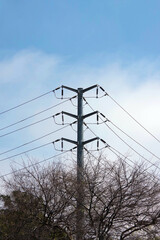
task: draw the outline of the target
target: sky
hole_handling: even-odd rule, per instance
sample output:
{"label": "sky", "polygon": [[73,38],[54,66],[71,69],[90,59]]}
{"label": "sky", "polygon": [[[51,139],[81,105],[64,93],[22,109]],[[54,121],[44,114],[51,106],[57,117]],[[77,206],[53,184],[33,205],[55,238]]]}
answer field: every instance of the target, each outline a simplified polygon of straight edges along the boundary
{"label": "sky", "polygon": [[[75,1],[71,0],[36,0],[32,1],[28,0],[0,0],[0,112],[10,108],[44,93],[63,85],[75,88],[85,88],[96,84],[100,85],[144,126],[160,140],[160,113],[159,109],[160,101],[160,30],[160,2],[156,0],[100,0],[79,0]],[[127,117],[113,102],[108,96],[101,99],[88,99],[93,108],[102,112],[114,123],[133,137],[157,155],[160,156],[159,143]],[[18,132],[0,138],[0,154],[10,149],[55,130],[60,126],[54,125],[53,118]],[[42,98],[15,110],[0,115],[1,127],[2,128],[27,117],[60,102],[52,93]],[[64,136],[76,139],[76,134],[74,130],[68,129],[21,149],[0,156],[1,175],[10,172],[10,164],[18,166],[15,162],[21,163],[26,160],[26,156],[22,155],[9,160],[1,161],[5,157],[11,156]],[[107,143],[136,160],[141,160],[133,152],[118,139],[102,124],[101,126],[91,125],[97,135],[105,139]],[[70,101],[41,115],[8,129],[0,130],[1,135],[64,110],[76,113],[76,108]],[[55,154],[53,145],[28,155],[41,160]],[[158,161],[119,132],[116,132],[143,156],[158,165]],[[91,111],[86,105],[83,110],[87,113]],[[92,136],[85,130],[85,138]],[[96,93],[92,92],[86,96],[92,96]],[[66,96],[73,94],[65,91]],[[106,156],[111,157],[106,149]],[[94,144],[90,147],[95,148]],[[94,117],[91,121],[95,121]]]}

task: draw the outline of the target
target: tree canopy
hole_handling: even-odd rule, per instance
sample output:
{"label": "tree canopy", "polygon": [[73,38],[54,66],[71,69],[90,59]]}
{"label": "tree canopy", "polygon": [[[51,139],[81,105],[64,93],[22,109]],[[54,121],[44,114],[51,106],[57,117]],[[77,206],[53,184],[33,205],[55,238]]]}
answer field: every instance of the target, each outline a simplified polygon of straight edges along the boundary
{"label": "tree canopy", "polygon": [[[143,239],[150,240],[158,240],[160,235],[160,204],[159,200],[160,192],[160,183],[158,178],[146,170],[143,164],[139,165],[129,166],[121,158],[114,162],[109,162],[106,158],[99,157],[97,160],[88,158],[84,171],[84,179],[83,183],[84,199],[83,205],[84,217],[84,235],[82,239],[87,240],[97,239],[102,240],[139,240]],[[56,240],[60,239],[69,240],[74,240],[76,235],[76,214],[77,192],[81,186],[77,186],[76,175],[76,167],[69,171],[69,168],[65,168],[60,164],[54,164],[49,166],[43,167],[37,164],[32,167],[27,167],[22,171],[13,173],[11,179],[3,179],[5,183],[6,194],[0,196],[1,201],[0,218],[0,239],[7,240]]]}

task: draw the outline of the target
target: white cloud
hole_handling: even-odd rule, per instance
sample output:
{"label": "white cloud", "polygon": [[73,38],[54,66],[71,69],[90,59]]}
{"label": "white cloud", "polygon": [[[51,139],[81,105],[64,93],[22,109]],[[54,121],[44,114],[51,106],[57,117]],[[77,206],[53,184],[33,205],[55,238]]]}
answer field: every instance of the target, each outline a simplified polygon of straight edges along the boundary
{"label": "white cloud", "polygon": [[29,51],[22,51],[16,54],[10,58],[0,62],[0,83],[20,82],[23,81],[38,81],[40,78],[40,81],[45,81],[50,75],[57,65],[59,63],[60,59],[57,57],[50,55],[45,54],[39,51],[31,51],[27,50]]}

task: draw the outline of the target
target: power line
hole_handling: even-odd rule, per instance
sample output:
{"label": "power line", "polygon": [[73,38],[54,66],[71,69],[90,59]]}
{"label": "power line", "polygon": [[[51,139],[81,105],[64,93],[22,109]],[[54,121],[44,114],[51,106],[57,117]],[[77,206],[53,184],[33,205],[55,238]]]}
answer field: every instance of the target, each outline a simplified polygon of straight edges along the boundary
{"label": "power line", "polygon": [[116,101],[115,102],[115,98],[114,100],[109,94],[108,96],[123,110],[123,111],[129,115],[127,116],[129,116],[140,126],[149,134],[156,140],[160,143],[160,140],[155,136],[148,130],[138,121],[127,111]]}
{"label": "power line", "polygon": [[6,157],[2,159],[0,159],[0,162],[3,161],[10,159],[14,157],[21,156],[19,155],[25,154],[32,151],[36,150],[49,145],[52,144],[54,145],[55,143],[61,140],[62,139],[57,139],[57,140],[50,142],[47,143],[33,148],[19,153],[17,154],[11,155],[13,156]]}
{"label": "power line", "polygon": [[[87,148],[84,148],[87,152],[89,154],[97,160],[96,156],[90,152]],[[133,168],[132,165],[128,164],[128,162],[126,162],[123,158],[122,160],[124,161],[131,167]],[[115,153],[118,158],[119,158],[118,154]],[[112,147],[108,148],[110,151],[111,149],[110,148]],[[135,163],[132,161],[131,159],[132,163]],[[90,127],[89,130],[91,130]],[[126,157],[125,156],[125,158],[126,158]]]}
{"label": "power line", "polygon": [[8,109],[1,112],[0,111],[0,115],[1,115],[8,112],[20,107],[31,102],[36,100],[44,96],[49,94],[50,93],[54,91],[52,90],[50,91],[49,91],[36,97],[22,103]]}
{"label": "power line", "polygon": [[36,150],[49,145],[52,144],[54,145],[55,143],[61,140],[62,139],[57,139],[57,140],[50,142],[49,142],[45,144],[43,144],[39,146],[33,148],[19,153],[8,157],[6,157],[2,159],[0,159],[0,162],[11,159],[11,158],[19,156],[23,154],[25,154],[32,151]]}
{"label": "power line", "polygon": [[[119,159],[119,155],[123,156],[124,159],[121,159],[124,161],[131,167],[133,168],[134,167],[130,165],[125,159],[129,160],[131,163],[135,164],[135,162],[129,158],[127,157],[123,154],[113,147],[107,144],[108,149],[107,147],[107,149],[117,156]],[[90,131],[97,137],[97,133],[96,135],[93,130],[89,127],[87,126]],[[145,171],[149,174],[151,175],[152,178],[154,176],[149,172],[147,170],[148,168],[143,171]],[[155,167],[159,169],[159,167],[157,166]],[[155,178],[158,180],[159,180],[157,177]],[[151,165],[154,165],[151,163],[150,161]],[[88,152],[92,155],[89,151]],[[93,156],[95,157],[94,154]]]}
{"label": "power line", "polygon": [[[135,168],[127,162],[126,159],[131,162],[131,163],[135,165],[135,162],[129,158],[127,157],[116,149],[110,146],[108,149],[110,151],[118,158],[120,158],[119,154],[120,155],[124,158],[122,160],[122,158],[120,159],[133,169]],[[153,179],[151,180],[155,183],[156,183],[154,179],[154,178],[159,181],[159,177],[158,179],[157,177],[152,175],[151,173],[147,171],[148,169],[149,168],[145,169],[144,169],[142,173],[144,172],[148,172],[146,173],[149,174]],[[84,148],[86,152],[96,159],[97,161],[97,159],[94,154],[93,155],[90,151],[89,152],[87,148]]]}
{"label": "power line", "polygon": [[[109,122],[110,123],[120,131],[133,141],[144,149],[148,152],[155,157],[160,160],[160,158],[155,154],[148,149],[132,137],[120,128],[110,120],[106,118],[107,117],[103,114],[100,115],[104,116],[102,117],[106,119],[106,121],[101,122],[104,123],[105,123],[107,127],[111,129],[106,123],[107,120]],[[86,101],[90,108],[94,111],[94,110],[88,102]],[[101,124],[100,122],[99,124]],[[102,118],[101,119],[102,121]]]}
{"label": "power line", "polygon": [[132,137],[125,132],[115,124],[111,121],[108,121],[120,131],[124,134],[129,138],[132,140],[144,149],[148,152],[155,157],[160,160],[160,157],[159,157],[149,150],[144,146]]}
{"label": "power line", "polygon": [[[87,123],[85,124],[94,125],[98,125],[103,124],[107,122],[111,123],[111,124],[125,135],[133,141],[138,145],[148,152],[149,153],[156,158],[160,160],[160,157],[159,157],[151,151],[144,146],[139,142],[132,137],[123,130],[110,120],[106,118],[104,114],[103,115],[103,116],[106,120],[100,123]],[[100,114],[102,115],[101,112]],[[101,119],[102,121],[102,118]]]}
{"label": "power line", "polygon": [[29,116],[30,117],[27,117],[16,122],[6,126],[2,128],[0,128],[0,131],[8,128],[23,122],[38,115],[43,113],[58,106],[63,104],[76,97],[75,95],[74,97],[73,97],[62,102],[52,106],[41,111]]}
{"label": "power line", "polygon": [[[134,167],[130,165],[125,159],[126,159],[130,161],[131,163],[135,164],[135,162],[131,160],[131,159],[127,157],[116,149],[112,147],[111,146],[109,150],[119,158],[119,155],[121,155],[124,159],[121,160],[125,161],[125,163],[129,165],[129,166],[133,168]],[[158,177],[154,176],[153,175],[153,174],[148,171],[147,171],[150,167],[146,169],[144,169],[142,173],[144,172],[148,172],[146,173],[149,174],[153,179],[151,180],[155,183],[157,183],[153,180],[155,179],[159,181],[160,179]]]}
{"label": "power line", "polygon": [[[49,160],[60,156],[75,149],[75,147],[69,150],[67,150],[63,152],[56,155],[52,156],[48,158],[38,162],[30,165],[28,167],[27,165],[28,168],[36,165]],[[6,174],[0,176],[0,178],[3,178],[7,176],[15,173],[26,169],[26,168],[27,167],[23,167],[23,168],[16,170]]]}
{"label": "power line", "polygon": [[[148,152],[155,157],[160,160],[160,158],[155,154],[149,150],[144,146],[128,134],[120,128],[110,120],[106,118],[106,116],[105,115],[100,113],[103,117],[103,118],[107,119],[106,120],[102,122],[103,123],[99,123],[97,124],[101,124],[105,123],[107,125],[108,129],[109,127],[106,123],[107,120],[109,123],[110,123],[120,131],[133,141],[144,149]],[[94,110],[88,102],[87,103],[92,110]],[[90,123],[88,124],[92,124],[94,123]],[[102,118],[101,119],[102,121]],[[111,128],[110,129],[111,131]]]}
{"label": "power line", "polygon": [[107,96],[118,106],[133,120],[141,127],[150,135],[157,141],[160,143],[160,140],[146,128],[137,120],[126,110],[111,96],[101,87],[99,86],[101,89],[101,90],[105,92],[107,94],[104,96]]}
{"label": "power line", "polygon": [[0,135],[0,137],[3,137],[11,134],[24,129],[37,124],[47,120],[51,118],[55,118],[54,117],[59,115],[60,114],[62,113],[57,113],[57,114],[44,118],[40,120],[27,125],[20,128],[14,130],[10,132],[6,133],[2,135]]}
{"label": "power line", "polygon": [[8,160],[14,157],[21,156],[19,155],[26,154],[27,153],[38,149],[49,145],[53,143],[54,145],[54,142],[50,142],[45,144],[44,144],[34,148],[27,150],[22,152],[8,157],[1,159],[0,158],[0,162],[3,161]]}
{"label": "power line", "polygon": [[[131,149],[138,155],[142,158],[148,162],[152,165],[159,169],[160,171],[160,167],[159,167],[155,164],[153,163],[149,160],[143,156],[137,151],[132,147],[124,140],[111,128],[108,126],[106,122],[103,123],[110,129],[110,132],[111,130],[114,134],[115,135],[125,144]],[[93,111],[95,110],[90,106],[92,105],[88,104]],[[103,120],[102,117],[101,120]]]}
{"label": "power line", "polygon": [[135,153],[148,162],[152,165],[159,169],[160,171],[160,167],[159,167],[155,164],[153,163],[149,160],[143,156],[137,151],[132,147],[124,140],[111,128],[105,123],[105,124],[110,130],[111,131],[115,134],[113,135],[115,135],[126,145],[135,152]]}
{"label": "power line", "polygon": [[57,132],[66,128],[69,126],[71,126],[77,122],[75,121],[76,122],[72,122],[72,123],[62,127],[61,128],[51,132],[42,136],[31,141],[25,143],[14,148],[8,150],[4,152],[1,152],[0,155],[2,155],[12,151],[20,148],[27,145],[37,141],[46,137]]}
{"label": "power line", "polygon": [[0,137],[3,137],[11,134],[24,129],[37,124],[47,120],[53,117],[54,116],[50,116],[45,118],[44,118],[38,121],[32,123],[25,126],[12,131],[4,134],[2,135],[0,135]]}

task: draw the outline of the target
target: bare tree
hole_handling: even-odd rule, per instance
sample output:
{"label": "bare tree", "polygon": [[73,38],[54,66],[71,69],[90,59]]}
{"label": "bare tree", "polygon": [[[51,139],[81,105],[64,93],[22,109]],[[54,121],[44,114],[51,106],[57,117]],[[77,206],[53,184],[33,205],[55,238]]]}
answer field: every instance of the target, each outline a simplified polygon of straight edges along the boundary
{"label": "bare tree", "polygon": [[[31,237],[25,239],[32,239],[33,236],[36,239],[44,239],[43,234],[48,234],[48,238],[44,238],[47,239],[53,239],[53,237],[59,235],[65,239],[71,239],[69,225],[67,225],[68,219],[74,210],[75,208],[72,207],[71,201],[72,191],[66,191],[66,182],[68,189],[70,184],[69,177],[70,179],[69,172],[66,173],[61,166],[57,164],[52,166],[45,167],[41,167],[37,164],[31,168],[26,166],[23,172],[14,172],[12,178],[8,180],[4,179],[5,185],[7,192],[6,191],[7,196],[1,196],[1,198],[5,204],[3,209],[12,212],[14,208],[16,213],[20,210],[20,218],[15,220],[15,227],[18,223],[17,221],[18,219],[22,223],[19,229],[19,234],[26,232]],[[5,202],[5,197],[10,198],[11,205],[7,206],[7,202]],[[25,229],[25,225],[28,221],[30,222],[29,229]],[[21,216],[24,211],[25,217],[23,222]],[[13,231],[9,233],[13,236]],[[18,235],[18,231],[14,228],[16,232]],[[17,199],[17,195],[19,196],[19,200]],[[33,199],[35,203],[34,205],[32,199]],[[16,214],[15,217],[19,217]]]}
{"label": "bare tree", "polygon": [[[130,240],[151,239],[155,239],[160,236],[160,205],[159,201],[160,191],[160,187],[159,180],[152,174],[147,172],[143,164],[136,164],[130,168],[122,159],[112,162],[101,156],[97,160],[92,159],[88,156],[84,172],[84,180],[83,184],[84,194],[84,206],[83,206],[85,218],[84,227],[84,240],[90,240],[94,239],[105,240]],[[77,192],[80,186],[77,186],[76,179],[76,167],[71,170],[65,168],[60,164],[54,164],[42,168],[39,164],[32,167],[25,167],[25,170],[20,172],[14,172],[12,177],[8,180],[4,179],[6,191],[6,195],[1,196],[1,199],[4,204],[1,209],[0,216],[0,228],[1,234],[6,234],[4,239],[11,239],[15,240],[22,239],[44,239],[48,240],[52,239],[75,239],[76,231],[76,210]],[[6,227],[7,224],[11,226],[7,234]],[[3,220],[6,219],[6,225]],[[13,217],[15,221],[13,225]]]}
{"label": "bare tree", "polygon": [[110,163],[104,159],[98,159],[100,160],[93,165],[93,159],[90,163],[85,172],[87,186],[86,189],[86,214],[88,230],[90,233],[98,239],[131,239],[131,236],[143,236],[143,238],[154,232],[155,234],[160,226],[160,204],[159,200],[160,192],[160,188],[159,181],[153,175],[146,172],[143,165],[136,165],[131,168],[125,162],[120,159],[114,163]]}

